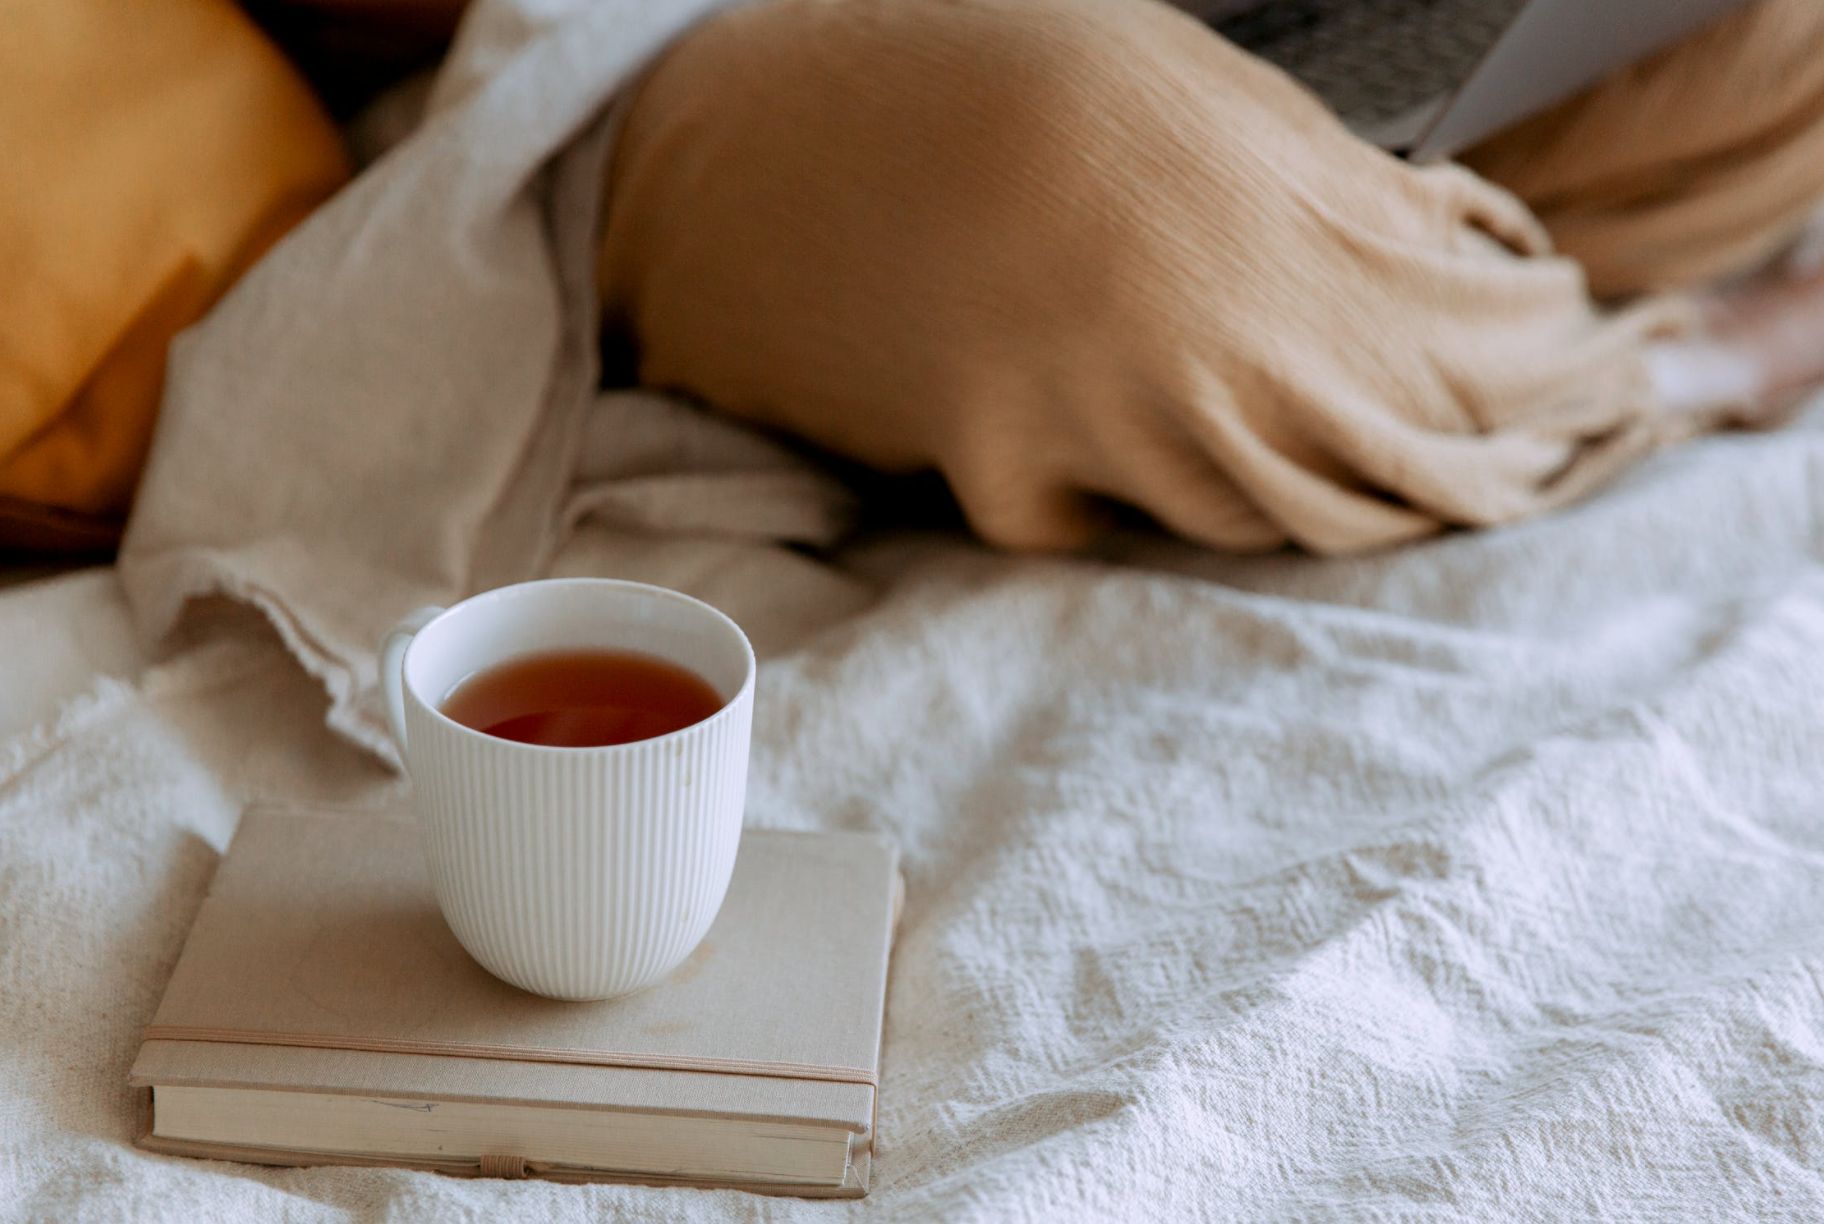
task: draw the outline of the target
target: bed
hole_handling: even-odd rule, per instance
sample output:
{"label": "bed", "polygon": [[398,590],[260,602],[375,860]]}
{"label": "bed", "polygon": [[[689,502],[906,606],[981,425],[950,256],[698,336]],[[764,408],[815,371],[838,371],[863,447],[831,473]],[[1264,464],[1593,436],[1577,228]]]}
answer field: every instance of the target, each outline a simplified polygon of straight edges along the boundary
{"label": "bed", "polygon": [[22,1220],[755,1219],[1815,1219],[1824,1214],[1824,771],[1824,405],[1779,433],[1716,438],[1658,458],[1598,498],[1549,519],[1356,560],[1217,557],[1143,534],[1091,559],[1014,559],[941,531],[872,533],[828,552],[581,523],[549,568],[665,581],[719,604],[751,629],[761,654],[749,826],[882,829],[901,843],[909,888],[890,984],[874,1189],[842,1206],[706,1191],[463,1180],[388,1170],[278,1169],[154,1156],[137,1151],[126,1070],[241,807],[256,798],[337,803],[355,821],[402,800],[392,773],[323,727],[324,695],[266,631],[215,632],[149,656],[137,643],[112,569],[39,577],[0,589],[0,1066],[0,1218]]}

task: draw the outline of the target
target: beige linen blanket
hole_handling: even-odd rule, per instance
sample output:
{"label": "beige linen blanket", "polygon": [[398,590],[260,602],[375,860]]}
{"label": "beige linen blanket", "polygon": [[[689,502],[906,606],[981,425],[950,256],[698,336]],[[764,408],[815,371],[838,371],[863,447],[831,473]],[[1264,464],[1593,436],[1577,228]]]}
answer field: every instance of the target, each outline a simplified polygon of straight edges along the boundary
{"label": "beige linen blanket", "polygon": [[[493,0],[470,14],[429,98],[422,125],[278,245],[204,321],[174,344],[161,419],[121,556],[121,577],[141,632],[159,641],[177,627],[189,601],[223,594],[260,610],[332,697],[331,725],[373,750],[391,756],[373,697],[373,643],[402,613],[525,577],[549,556],[557,527],[594,507],[588,491],[567,509],[560,503],[578,463],[584,419],[598,376],[593,270],[603,170],[617,113],[607,104],[654,51],[719,0]],[[618,510],[646,515],[662,505],[689,523],[714,510],[720,492],[652,486]],[[667,454],[699,449],[698,432],[684,427],[658,448]],[[752,531],[739,512],[720,518]]]}

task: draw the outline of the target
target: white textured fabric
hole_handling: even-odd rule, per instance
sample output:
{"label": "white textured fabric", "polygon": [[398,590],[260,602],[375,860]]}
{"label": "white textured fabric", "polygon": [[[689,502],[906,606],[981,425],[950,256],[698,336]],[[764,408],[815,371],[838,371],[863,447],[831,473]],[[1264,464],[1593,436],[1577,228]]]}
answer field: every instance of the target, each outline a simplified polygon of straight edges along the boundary
{"label": "white textured fabric", "polygon": [[[0,712],[14,726],[96,667],[125,671],[0,744],[0,1220],[985,1220],[1816,1220],[1824,1214],[1824,415],[1775,435],[1711,439],[1654,461],[1597,500],[1539,522],[1354,561],[1215,558],[1159,540],[1133,540],[1104,562],[1013,560],[942,535],[857,544],[832,566],[739,538],[658,540],[585,525],[555,568],[674,582],[749,624],[761,652],[749,824],[887,830],[902,842],[909,889],[891,980],[874,1192],[835,1206],[695,1191],[471,1181],[383,1170],[276,1170],[147,1156],[133,1149],[126,1071],[241,802],[252,795],[388,804],[396,784],[321,725],[321,693],[271,645],[192,648],[136,680],[112,579],[103,572],[0,593],[7,654]],[[13,696],[22,641],[62,653]]]}

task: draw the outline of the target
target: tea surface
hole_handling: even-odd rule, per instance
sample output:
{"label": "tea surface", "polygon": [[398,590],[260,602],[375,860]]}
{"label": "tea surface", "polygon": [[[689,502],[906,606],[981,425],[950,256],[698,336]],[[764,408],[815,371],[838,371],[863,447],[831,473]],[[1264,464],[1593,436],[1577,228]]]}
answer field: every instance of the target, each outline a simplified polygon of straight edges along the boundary
{"label": "tea surface", "polygon": [[725,704],[708,682],[682,666],[646,653],[621,650],[571,650],[522,656],[470,674],[455,685],[440,704],[443,714],[472,729],[515,742],[558,747],[589,747],[628,743],[668,734],[709,718]]}

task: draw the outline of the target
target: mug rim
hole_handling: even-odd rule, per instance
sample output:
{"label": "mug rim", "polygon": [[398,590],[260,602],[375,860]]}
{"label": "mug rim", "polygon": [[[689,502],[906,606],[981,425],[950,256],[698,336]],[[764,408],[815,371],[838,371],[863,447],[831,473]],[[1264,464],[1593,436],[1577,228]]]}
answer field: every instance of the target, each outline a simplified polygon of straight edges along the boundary
{"label": "mug rim", "polygon": [[[446,728],[497,747],[538,752],[575,754],[631,751],[684,736],[727,716],[753,689],[757,673],[757,658],[747,635],[733,619],[709,603],[674,589],[633,580],[591,577],[570,577],[529,580],[505,585],[473,595],[445,608],[413,634],[400,661],[401,687],[408,698]],[[540,586],[613,587],[661,597],[704,610],[731,630],[741,645],[746,667],[740,687],[712,715],[662,735],[614,744],[581,746],[534,744],[491,735],[449,718],[436,704],[423,700],[410,676],[411,655],[425,636],[454,614],[471,606],[511,597],[509,593]]]}

